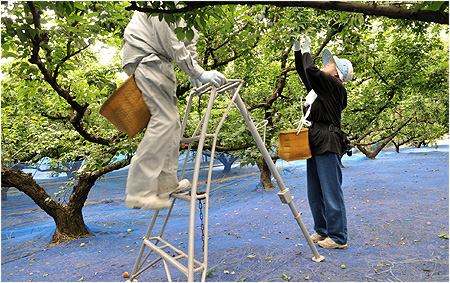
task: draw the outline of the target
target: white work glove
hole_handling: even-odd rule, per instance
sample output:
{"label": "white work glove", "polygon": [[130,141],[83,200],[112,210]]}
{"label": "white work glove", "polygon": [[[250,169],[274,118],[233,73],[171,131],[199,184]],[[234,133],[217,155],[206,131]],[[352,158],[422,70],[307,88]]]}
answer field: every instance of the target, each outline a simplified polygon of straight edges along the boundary
{"label": "white work glove", "polygon": [[302,53],[310,53],[311,41],[309,37],[310,36],[305,36],[303,45],[302,49]]}
{"label": "white work glove", "polygon": [[196,79],[198,80],[202,83],[206,83],[210,82],[217,88],[218,88],[228,82],[225,76],[219,72],[215,70],[211,70],[213,71],[205,71]]}
{"label": "white work glove", "polygon": [[190,77],[189,80],[193,88],[198,88],[202,86],[202,82],[201,82],[197,79]]}
{"label": "white work glove", "polygon": [[300,41],[296,41],[293,46],[294,51],[300,51],[301,49],[301,43]]}
{"label": "white work glove", "polygon": [[313,104],[314,100],[315,101],[317,97],[317,95],[313,88],[308,94],[306,97],[304,105],[305,107]]}

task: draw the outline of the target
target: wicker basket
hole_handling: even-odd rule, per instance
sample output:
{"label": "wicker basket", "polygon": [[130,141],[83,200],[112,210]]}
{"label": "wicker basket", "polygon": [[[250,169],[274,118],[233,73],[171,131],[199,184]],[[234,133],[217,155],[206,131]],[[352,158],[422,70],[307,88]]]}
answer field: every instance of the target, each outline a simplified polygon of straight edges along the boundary
{"label": "wicker basket", "polygon": [[279,141],[279,145],[278,154],[281,159],[288,161],[307,159],[311,157],[311,152],[309,144],[309,133],[308,128],[302,128],[300,133],[297,136],[297,129],[290,130],[286,131],[280,131],[278,137]]}
{"label": "wicker basket", "polygon": [[141,91],[138,88],[135,81],[134,76],[130,76],[118,87],[104,103],[99,112],[114,125],[119,130],[127,134],[131,140],[135,135],[146,127],[150,119],[151,114],[143,99]]}

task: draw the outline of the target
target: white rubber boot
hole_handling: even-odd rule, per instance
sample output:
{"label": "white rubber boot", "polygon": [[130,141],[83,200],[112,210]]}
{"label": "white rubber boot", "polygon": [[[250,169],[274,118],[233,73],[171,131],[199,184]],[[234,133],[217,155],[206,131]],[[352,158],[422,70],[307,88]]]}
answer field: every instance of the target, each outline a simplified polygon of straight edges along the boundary
{"label": "white rubber boot", "polygon": [[171,193],[176,193],[180,192],[188,188],[191,184],[189,180],[187,179],[183,179],[178,183],[178,187],[176,188],[172,191],[166,193],[160,194],[158,194],[159,197],[163,199],[169,199]]}
{"label": "white rubber boot", "polygon": [[154,195],[144,196],[139,196],[127,195],[126,200],[126,207],[135,209],[139,209],[143,207],[147,209],[153,210],[162,209],[166,209],[170,208],[171,205],[171,201],[167,198],[162,198],[155,194]]}

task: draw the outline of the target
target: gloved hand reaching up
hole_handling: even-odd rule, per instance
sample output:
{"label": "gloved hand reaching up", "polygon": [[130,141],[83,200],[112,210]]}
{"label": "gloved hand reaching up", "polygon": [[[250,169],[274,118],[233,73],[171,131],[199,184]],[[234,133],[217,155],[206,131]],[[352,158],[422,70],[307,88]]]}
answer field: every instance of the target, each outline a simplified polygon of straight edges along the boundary
{"label": "gloved hand reaching up", "polygon": [[215,70],[211,70],[213,71],[205,71],[196,79],[202,83],[206,83],[210,82],[217,88],[227,83],[227,80],[225,76],[219,72]]}
{"label": "gloved hand reaching up", "polygon": [[311,41],[309,37],[310,36],[305,36],[302,41],[303,41],[303,47],[300,41],[296,41],[294,44],[294,51],[300,51],[298,50],[302,49],[302,53],[310,53]]}

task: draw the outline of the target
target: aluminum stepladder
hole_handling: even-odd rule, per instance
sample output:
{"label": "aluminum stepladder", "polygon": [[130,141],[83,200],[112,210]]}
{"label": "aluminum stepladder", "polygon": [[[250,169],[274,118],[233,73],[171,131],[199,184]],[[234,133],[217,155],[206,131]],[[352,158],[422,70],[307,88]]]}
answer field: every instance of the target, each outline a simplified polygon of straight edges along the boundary
{"label": "aluminum stepladder", "polygon": [[[194,96],[210,93],[207,109],[191,138],[181,139],[181,144],[189,144],[187,153],[180,179],[183,178],[191,147],[193,142],[198,142],[191,188],[190,192],[172,193],[173,202],[168,212],[163,225],[158,236],[150,236],[160,211],[155,210],[143,242],[129,281],[135,281],[136,277],[162,260],[167,275],[168,281],[172,281],[169,266],[173,266],[185,276],[189,282],[193,282],[195,273],[202,272],[201,282],[205,281],[207,273],[208,249],[208,225],[209,197],[216,143],[219,132],[231,108],[235,103],[243,118],[279,187],[280,191],[278,195],[282,203],[288,204],[314,256],[311,260],[319,262],[325,258],[319,254],[302,220],[301,215],[296,208],[289,190],[284,184],[257,130],[239,93],[244,84],[243,80],[229,78],[228,83],[217,89],[209,83],[191,91],[182,124],[181,131],[183,136]],[[188,240],[188,254],[182,251],[165,241],[162,237],[175,203],[177,199],[190,202],[190,208]],[[204,199],[204,232],[203,263],[194,258],[194,246],[196,201]],[[215,100],[218,94],[225,93],[231,91],[229,104],[213,134],[207,134],[209,121]],[[197,194],[197,188],[199,184],[199,178],[203,147],[207,138],[213,139],[211,150],[211,155],[206,186],[206,191],[202,194]],[[153,251],[157,258],[144,266],[148,258]],[[150,248],[144,258],[143,256],[146,248]],[[167,254],[167,249],[172,250],[172,254]]]}

